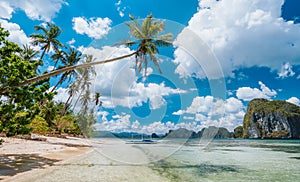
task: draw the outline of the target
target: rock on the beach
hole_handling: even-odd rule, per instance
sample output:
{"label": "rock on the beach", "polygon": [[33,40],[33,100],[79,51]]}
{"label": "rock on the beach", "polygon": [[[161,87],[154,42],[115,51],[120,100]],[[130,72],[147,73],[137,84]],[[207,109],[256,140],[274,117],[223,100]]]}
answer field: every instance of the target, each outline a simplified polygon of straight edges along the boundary
{"label": "rock on the beach", "polygon": [[270,138],[274,139],[279,138],[300,138],[300,107],[285,101],[269,101],[265,99],[255,99],[250,102],[249,103],[246,114],[244,118],[243,127],[243,138]]}

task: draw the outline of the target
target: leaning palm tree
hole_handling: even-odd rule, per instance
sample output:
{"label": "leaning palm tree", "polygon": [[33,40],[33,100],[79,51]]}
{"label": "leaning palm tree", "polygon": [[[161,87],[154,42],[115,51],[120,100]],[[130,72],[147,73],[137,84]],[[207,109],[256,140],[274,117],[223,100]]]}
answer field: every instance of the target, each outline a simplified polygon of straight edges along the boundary
{"label": "leaning palm tree", "polygon": [[[122,56],[102,61],[97,61],[61,68],[39,76],[28,79],[22,82],[21,85],[31,84],[31,83],[48,78],[52,76],[55,76],[62,73],[74,70],[80,68],[89,68],[92,66],[125,59],[130,57],[135,56],[135,59],[137,67],[137,71],[141,71],[144,65],[146,71],[148,66],[148,62],[152,61],[157,68],[161,71],[158,64],[159,60],[157,57],[158,51],[158,47],[164,47],[172,45],[172,34],[161,34],[164,30],[164,22],[162,21],[153,19],[152,13],[144,20],[141,26],[138,21],[132,16],[130,15],[131,22],[126,24],[130,27],[130,34],[137,40],[135,41],[127,40],[120,44],[123,44],[129,46],[137,45],[137,50],[127,55]],[[5,92],[7,88],[0,89],[0,93]]]}
{"label": "leaning palm tree", "polygon": [[42,31],[42,33],[40,34],[33,34],[29,36],[33,39],[33,45],[38,46],[36,45],[41,45],[41,50],[43,51],[41,55],[40,59],[43,59],[44,55],[50,51],[51,47],[53,48],[55,52],[59,50],[60,47],[65,47],[57,38],[62,33],[62,29],[61,31],[60,27],[48,22],[47,25],[48,26],[40,25],[34,27],[36,31]]}

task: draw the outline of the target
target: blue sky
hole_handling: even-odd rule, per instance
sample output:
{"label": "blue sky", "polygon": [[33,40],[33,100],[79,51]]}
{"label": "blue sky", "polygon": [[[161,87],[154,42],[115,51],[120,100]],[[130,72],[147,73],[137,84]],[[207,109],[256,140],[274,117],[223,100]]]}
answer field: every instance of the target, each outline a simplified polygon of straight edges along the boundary
{"label": "blue sky", "polygon": [[[53,22],[63,29],[63,33],[60,38],[61,42],[74,47],[87,54],[93,54],[98,60],[102,60],[130,53],[131,49],[124,47],[114,47],[114,43],[129,39],[128,30],[124,22],[129,21],[128,13],[142,19],[152,12],[155,18],[164,19],[166,26],[166,32],[172,32],[175,41],[173,47],[161,49],[160,54],[163,75],[159,74],[153,65],[148,71],[148,78],[143,78],[142,74],[136,74],[133,69],[133,60],[129,59],[118,62],[96,67],[97,75],[93,81],[92,92],[102,92],[103,107],[97,110],[98,122],[96,126],[100,130],[123,131],[133,131],[149,133],[155,132],[164,133],[171,129],[183,127],[197,131],[201,129],[212,125],[225,127],[231,130],[242,123],[248,102],[254,98],[264,98],[272,100],[286,100],[300,106],[300,19],[300,2],[296,0],[239,0],[234,3],[230,0],[175,0],[89,0],[85,1],[73,0],[51,0],[47,1],[39,0],[0,0],[0,22],[3,27],[11,31],[10,39],[21,44],[27,44],[31,42],[29,35],[34,33],[34,26],[48,21]],[[67,88],[65,83],[58,91],[56,100],[63,101],[67,98]],[[52,62],[45,64],[44,69],[51,67]],[[52,84],[57,80],[51,79]]]}

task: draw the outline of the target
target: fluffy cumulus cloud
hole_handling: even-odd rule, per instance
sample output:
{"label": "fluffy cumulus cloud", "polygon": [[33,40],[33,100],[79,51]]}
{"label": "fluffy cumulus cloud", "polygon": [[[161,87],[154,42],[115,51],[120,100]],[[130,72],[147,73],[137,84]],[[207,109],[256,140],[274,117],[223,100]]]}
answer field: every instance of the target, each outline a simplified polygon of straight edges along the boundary
{"label": "fluffy cumulus cloud", "polygon": [[87,19],[83,17],[74,17],[72,21],[73,21],[73,29],[79,34],[85,34],[91,38],[100,39],[108,33],[111,28],[110,26],[112,22],[109,18],[105,17],[106,18],[93,18]]}
{"label": "fluffy cumulus cloud", "polygon": [[[134,58],[130,57],[125,59],[113,62],[95,66],[97,76],[92,79],[93,87],[95,92],[101,92],[103,101],[103,106],[109,108],[113,108],[117,106],[121,106],[129,108],[141,106],[143,102],[146,103],[149,101],[151,109],[155,110],[160,108],[166,104],[165,96],[169,96],[173,94],[182,94],[187,92],[180,89],[175,89],[167,86],[163,83],[150,83],[138,82],[138,78],[134,69]],[[97,49],[92,47],[87,48],[81,47],[80,50],[85,54],[89,54],[93,55],[96,61],[106,60],[112,58],[114,58],[130,54],[132,52],[129,48],[123,47],[112,47],[106,46],[101,49]],[[153,72],[150,68],[148,73]]]}
{"label": "fluffy cumulus cloud", "polygon": [[[177,38],[175,44],[179,47],[175,52],[175,61],[178,65],[177,72],[182,76],[187,76],[193,74],[202,77],[209,75],[213,78],[223,76],[220,74],[216,74],[216,69],[220,69],[218,64],[208,65],[204,62],[219,61],[225,76],[231,75],[232,71],[240,67],[262,66],[266,66],[282,72],[280,76],[285,76],[292,75],[292,71],[288,68],[284,68],[284,70],[280,70],[283,62],[289,62],[290,65],[299,64],[300,52],[298,51],[300,46],[300,35],[299,37],[300,28],[299,24],[295,24],[291,21],[286,21],[281,18],[281,10],[284,0],[254,0],[250,1],[240,0],[224,0],[220,1],[214,0],[201,0],[199,3],[199,11],[190,19],[189,24]],[[193,51],[193,47],[197,47],[202,56]],[[199,71],[190,68],[200,67],[199,64],[203,69]],[[196,41],[188,37],[195,37],[201,41]],[[215,59],[211,52],[215,55]]]}
{"label": "fluffy cumulus cloud", "polygon": [[0,23],[2,27],[10,32],[10,34],[8,38],[8,40],[16,43],[21,46],[26,44],[30,44],[31,40],[24,32],[20,27],[18,24],[9,22],[6,20],[0,19]]}
{"label": "fluffy cumulus cloud", "polygon": [[233,130],[237,125],[241,124],[245,113],[243,103],[239,100],[235,98],[231,97],[224,101],[219,99],[217,99],[211,96],[207,96],[205,97],[195,97],[191,105],[185,110],[181,110],[173,113],[175,115],[182,115],[184,119],[193,116],[194,119],[198,124],[192,127],[198,128],[202,128],[212,126],[220,126],[225,127],[231,130]]}
{"label": "fluffy cumulus cloud", "polygon": [[8,19],[12,18],[12,14],[14,10],[10,5],[9,2],[5,1],[1,1],[0,4],[0,18],[3,18]]}
{"label": "fluffy cumulus cloud", "polygon": [[264,83],[260,82],[259,81],[260,89],[256,88],[246,87],[242,87],[237,90],[236,95],[239,99],[246,101],[249,101],[256,98],[261,98],[270,99],[277,96],[277,92],[274,90],[267,87]]}
{"label": "fluffy cumulus cloud", "polygon": [[292,103],[299,106],[300,106],[300,100],[296,97],[292,97],[286,101]]}
{"label": "fluffy cumulus cloud", "polygon": [[177,123],[171,121],[165,122],[158,121],[147,124],[141,124],[138,120],[132,121],[130,119],[130,115],[123,113],[111,116],[109,121],[108,117],[109,113],[105,112],[99,112],[98,116],[100,119],[96,126],[97,130],[104,130],[116,132],[126,131],[129,132],[135,132],[151,134],[151,133],[164,134],[171,130],[182,128],[195,131],[199,131],[210,126],[225,127],[232,131],[237,125],[241,125],[245,113],[245,109],[241,101],[235,98],[229,98],[225,101],[218,99],[214,98],[211,96],[204,97],[195,97],[192,103],[186,110],[182,110],[172,114],[182,115],[183,120]]}
{"label": "fluffy cumulus cloud", "polygon": [[59,12],[63,5],[67,5],[67,2],[64,0],[46,0],[48,1],[42,0],[25,0],[27,1],[21,0],[1,0],[0,5],[0,18],[5,18],[9,19],[12,17],[12,13],[16,11],[16,10],[20,10],[24,11],[29,18],[34,20],[38,20],[51,21],[52,18]]}

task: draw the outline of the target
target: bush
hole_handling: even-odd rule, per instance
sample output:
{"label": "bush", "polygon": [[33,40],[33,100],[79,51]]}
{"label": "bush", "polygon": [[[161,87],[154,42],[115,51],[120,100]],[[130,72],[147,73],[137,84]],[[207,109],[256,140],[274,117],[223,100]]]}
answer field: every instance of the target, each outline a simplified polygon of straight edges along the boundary
{"label": "bush", "polygon": [[77,135],[81,134],[81,131],[77,123],[76,124],[77,117],[70,115],[66,115],[61,117],[62,116],[57,117],[54,121],[54,123],[59,134],[65,133],[68,134],[77,134]]}
{"label": "bush", "polygon": [[32,133],[40,134],[44,135],[49,131],[49,127],[46,121],[46,120],[39,116],[36,116],[33,120],[29,125],[30,130],[31,128]]}

